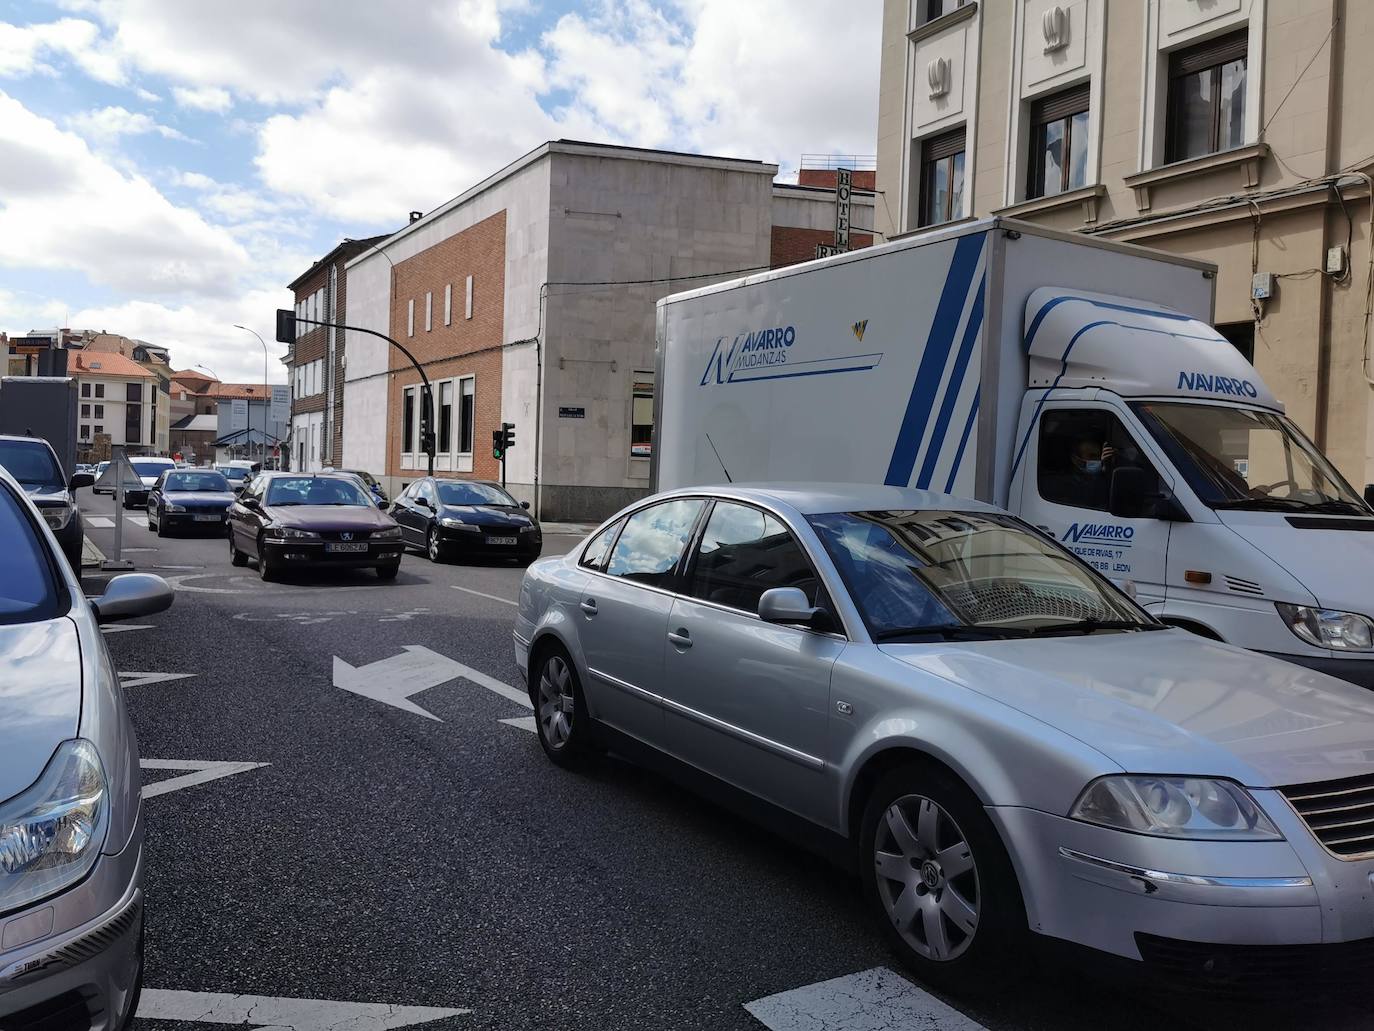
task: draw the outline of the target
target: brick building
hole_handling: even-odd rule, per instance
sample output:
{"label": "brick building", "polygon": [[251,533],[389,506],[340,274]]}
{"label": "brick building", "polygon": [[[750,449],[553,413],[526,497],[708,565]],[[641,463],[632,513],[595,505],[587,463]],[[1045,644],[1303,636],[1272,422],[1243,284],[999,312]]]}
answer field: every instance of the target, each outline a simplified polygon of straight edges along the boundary
{"label": "brick building", "polygon": [[[282,360],[287,367],[291,394],[290,424],[287,438],[292,468],[314,470],[339,463],[342,450],[344,392],[342,387],[346,353],[343,332],[329,327],[299,326],[297,340]],[[345,267],[347,261],[385,239],[379,236],[360,240],[344,240],[288,286],[295,293],[295,310],[297,317],[332,322],[346,322],[347,315]]]}

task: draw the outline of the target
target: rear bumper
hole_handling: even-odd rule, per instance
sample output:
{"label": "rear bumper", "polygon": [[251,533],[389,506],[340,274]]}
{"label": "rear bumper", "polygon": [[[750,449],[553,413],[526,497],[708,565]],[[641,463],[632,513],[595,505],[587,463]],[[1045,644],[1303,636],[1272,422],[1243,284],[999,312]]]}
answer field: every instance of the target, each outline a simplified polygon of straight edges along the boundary
{"label": "rear bumper", "polygon": [[263,548],[269,561],[280,568],[372,568],[399,563],[403,550],[403,543],[399,540],[384,542],[369,542],[367,552],[328,552],[323,542],[297,541],[264,541]]}
{"label": "rear bumper", "polygon": [[1271,657],[1299,665],[1355,684],[1364,688],[1374,690],[1374,656],[1364,659],[1300,655],[1271,652],[1264,652]]}

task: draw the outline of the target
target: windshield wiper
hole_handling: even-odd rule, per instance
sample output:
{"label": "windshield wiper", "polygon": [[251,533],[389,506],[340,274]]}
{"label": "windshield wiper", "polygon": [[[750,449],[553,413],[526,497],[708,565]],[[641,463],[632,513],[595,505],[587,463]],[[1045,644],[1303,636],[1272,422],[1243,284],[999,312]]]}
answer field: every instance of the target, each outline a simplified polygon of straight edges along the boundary
{"label": "windshield wiper", "polygon": [[1353,502],[1337,499],[1328,499],[1323,501],[1309,504],[1306,510],[1327,514],[1335,514],[1367,516],[1371,514],[1367,507]]}
{"label": "windshield wiper", "polygon": [[1311,507],[1308,503],[1291,498],[1269,497],[1257,497],[1228,500],[1213,503],[1212,508],[1219,510],[1281,510],[1286,511],[1305,510]]}
{"label": "windshield wiper", "polygon": [[1028,633],[1037,636],[1073,632],[1090,633],[1103,630],[1131,630],[1150,631],[1166,629],[1163,624],[1145,623],[1133,620],[1111,620],[1087,619],[1046,624],[1032,629]]}
{"label": "windshield wiper", "polygon": [[955,624],[938,624],[886,629],[873,634],[875,641],[886,641],[901,637],[922,636],[938,636],[945,640],[1018,638],[1028,636],[1032,632],[1022,628]]}

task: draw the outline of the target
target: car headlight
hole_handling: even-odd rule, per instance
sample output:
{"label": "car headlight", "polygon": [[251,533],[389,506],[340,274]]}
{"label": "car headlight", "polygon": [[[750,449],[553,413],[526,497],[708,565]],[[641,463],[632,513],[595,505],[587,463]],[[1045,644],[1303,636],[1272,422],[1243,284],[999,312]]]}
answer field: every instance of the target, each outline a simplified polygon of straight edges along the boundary
{"label": "car headlight", "polygon": [[1279,840],[1283,837],[1246,790],[1226,780],[1193,777],[1114,775],[1096,779],[1085,788],[1068,815],[1072,818],[1112,828],[1150,835],[1183,839]]}
{"label": "car headlight", "polygon": [[82,738],[61,743],[37,782],[21,794],[0,805],[0,911],[16,908],[57,892],[84,877],[94,863],[103,844],[108,822],[108,797],[104,771],[94,744]]}
{"label": "car headlight", "polygon": [[376,531],[372,534],[372,538],[376,540],[385,540],[398,539],[403,535],[399,526],[393,526]]}
{"label": "car headlight", "polygon": [[480,532],[481,528],[475,525],[466,523],[459,519],[452,517],[443,517],[439,521],[442,526],[446,528],[463,531]]}
{"label": "car headlight", "polygon": [[52,505],[44,505],[40,510],[45,521],[52,530],[57,531],[64,529],[71,520],[75,507],[67,503],[61,503]]}
{"label": "car headlight", "polygon": [[1361,614],[1278,602],[1276,606],[1281,617],[1292,632],[1307,643],[1319,647],[1348,651],[1374,651],[1374,621]]}
{"label": "car headlight", "polygon": [[268,538],[279,539],[291,539],[295,540],[306,539],[319,539],[320,534],[314,531],[304,530],[288,527],[270,527],[264,532]]}
{"label": "car headlight", "polygon": [[164,507],[165,511],[169,513],[182,513],[186,512],[185,506],[169,502],[165,502]]}

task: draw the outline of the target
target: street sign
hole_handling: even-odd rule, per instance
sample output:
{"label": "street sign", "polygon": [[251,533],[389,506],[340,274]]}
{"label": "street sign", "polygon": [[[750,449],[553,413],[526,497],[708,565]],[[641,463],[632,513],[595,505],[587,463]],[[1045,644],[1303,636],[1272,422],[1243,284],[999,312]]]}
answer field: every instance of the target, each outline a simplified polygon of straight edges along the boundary
{"label": "street sign", "polygon": [[818,259],[832,256],[846,252],[847,248],[842,248],[835,245],[825,244],[817,244],[815,257]]}
{"label": "street sign", "polygon": [[564,419],[585,419],[585,407],[581,406],[560,406],[558,412],[558,417]]}
{"label": "street sign", "polygon": [[291,389],[289,385],[278,384],[271,387],[271,398],[270,421],[276,426],[280,426],[288,422],[291,397]]}
{"label": "street sign", "polygon": [[837,168],[836,173],[837,178],[836,189],[836,214],[835,245],[841,251],[848,251],[850,243],[850,212],[853,171],[846,168]]}

